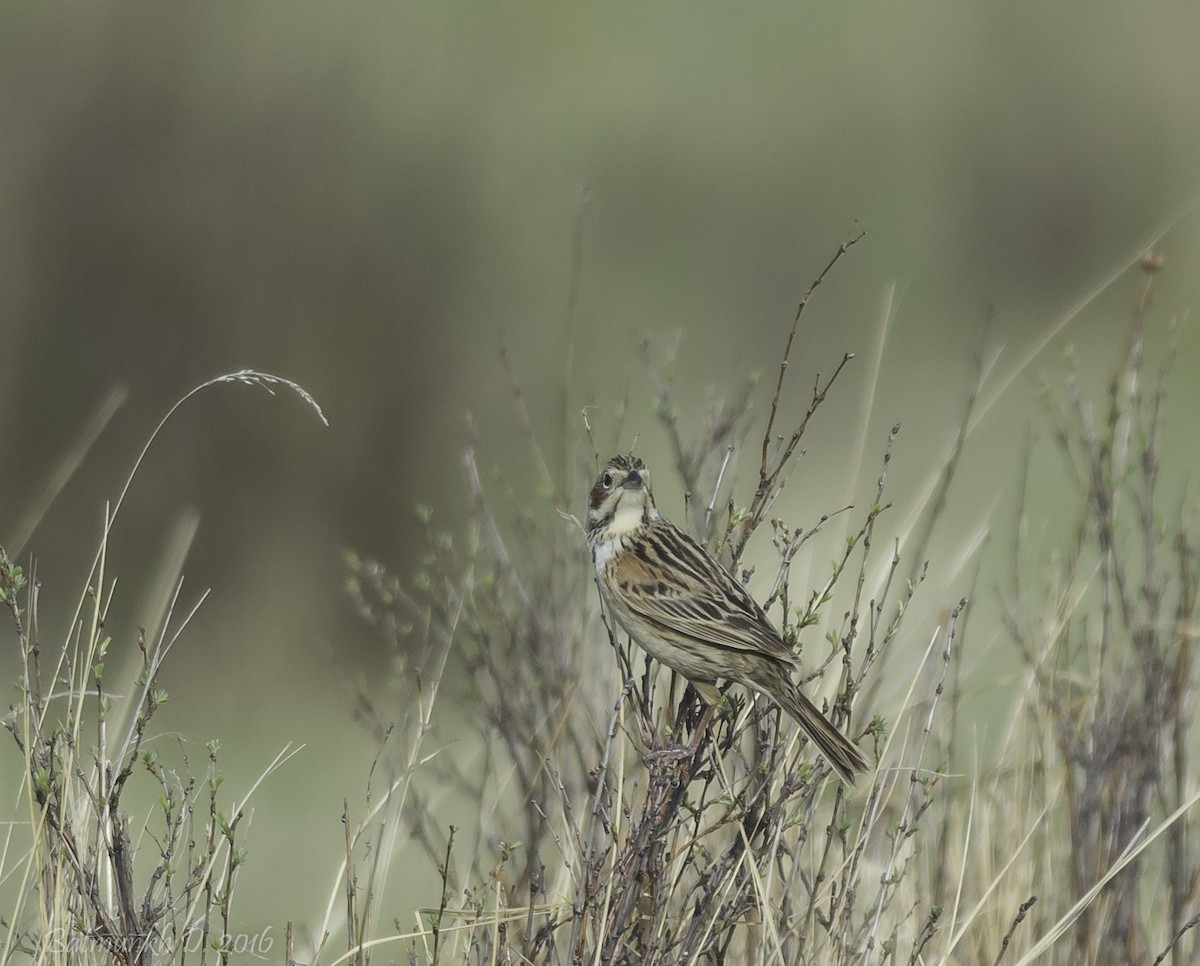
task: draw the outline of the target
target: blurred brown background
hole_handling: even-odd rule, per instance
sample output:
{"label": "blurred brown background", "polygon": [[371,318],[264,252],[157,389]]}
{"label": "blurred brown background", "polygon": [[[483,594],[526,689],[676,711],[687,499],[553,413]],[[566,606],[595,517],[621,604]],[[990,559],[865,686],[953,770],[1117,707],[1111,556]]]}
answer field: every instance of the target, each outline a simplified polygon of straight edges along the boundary
{"label": "blurred brown background", "polygon": [[[149,452],[113,536],[108,572],[121,580],[110,621],[116,647],[131,648],[174,529],[186,512],[199,512],[182,601],[213,588],[168,665],[169,724],[193,740],[221,737],[232,787],[242,789],[286,740],[310,747],[259,795],[241,896],[248,924],[314,919],[334,881],[342,798],[360,799],[373,749],[352,720],[347,679],[386,667],[375,637],[354,618],[341,590],[340,548],[352,547],[405,572],[417,538],[414,503],[432,503],[451,522],[459,506],[466,413],[476,414],[483,455],[502,464],[521,445],[496,347],[509,343],[538,429],[554,428],[574,225],[582,218],[583,257],[571,406],[629,396],[628,436],[640,429],[649,455],[658,439],[635,345],[643,333],[661,348],[682,331],[678,376],[685,402],[776,360],[797,299],[845,236],[862,226],[870,235],[838,266],[809,311],[795,365],[796,393],[849,350],[861,356],[811,445],[803,486],[824,510],[845,503],[840,448],[864,396],[881,310],[893,282],[899,295],[872,411],[872,441],[902,421],[894,497],[913,490],[949,441],[985,316],[1005,374],[1071,309],[1167,225],[1160,319],[1200,306],[1200,219],[1186,214],[1200,195],[1200,8],[1195,5],[871,3],[757,6],[404,4],[5,5],[0,17],[0,537],[7,546],[60,460],[110,390],[123,385],[129,397],[25,547],[43,583],[43,637],[62,639],[100,534],[105,501],[115,499],[140,447],[173,402],[202,380],[247,366],[295,378],[325,406],[328,430],[294,397],[223,385],[189,401]],[[1138,281],[1131,271],[1084,311],[1013,385],[972,442],[948,531],[967,530],[1014,484],[1037,371],[1053,371],[1067,341],[1097,379],[1119,348]],[[1200,341],[1184,329],[1173,413],[1181,466],[1194,468]],[[5,787],[18,760],[12,747],[0,751]],[[955,588],[931,587],[931,607],[957,597]]]}

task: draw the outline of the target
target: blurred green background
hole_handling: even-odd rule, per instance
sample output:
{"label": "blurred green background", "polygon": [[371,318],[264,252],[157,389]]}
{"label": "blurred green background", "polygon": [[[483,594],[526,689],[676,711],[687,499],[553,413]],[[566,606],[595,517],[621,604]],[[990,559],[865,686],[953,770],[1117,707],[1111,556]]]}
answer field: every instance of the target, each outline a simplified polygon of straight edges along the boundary
{"label": "blurred green background", "polygon": [[[225,385],[190,401],[149,453],[112,539],[108,570],[121,580],[109,622],[117,647],[132,650],[181,519],[199,513],[182,599],[213,591],[177,646],[163,681],[173,698],[160,722],[196,741],[222,738],[231,793],[241,791],[287,740],[309,747],[258,794],[238,910],[251,930],[293,919],[315,927],[340,857],[342,800],[360,801],[374,747],[355,723],[349,680],[379,677],[386,655],[343,598],[340,548],[352,547],[406,573],[418,548],[414,503],[430,503],[450,522],[463,504],[459,458],[474,413],[482,456],[509,467],[524,452],[496,349],[507,343],[539,432],[560,424],[558,387],[576,226],[583,244],[570,412],[593,400],[601,440],[612,439],[621,399],[630,400],[622,444],[640,430],[647,459],[663,450],[636,344],[644,334],[660,354],[679,333],[679,397],[688,404],[777,360],[797,300],[842,240],[862,227],[870,233],[837,267],[806,313],[793,367],[792,406],[802,406],[815,371],[829,373],[845,350],[859,355],[814,432],[797,480],[811,515],[869,495],[845,492],[849,439],[871,391],[867,485],[890,424],[904,424],[893,467],[894,500],[911,497],[952,438],[985,318],[998,386],[1075,307],[1167,227],[1153,341],[1164,344],[1163,323],[1200,303],[1200,102],[1200,5],[921,2],[602,5],[218,3],[175,6],[6,4],[0,16],[0,542],[9,545],[64,454],[114,386],[129,397],[22,551],[38,561],[44,640],[63,638],[111,501],[156,422],[193,385],[248,366],[295,378],[325,406],[328,431],[296,399]],[[1122,342],[1140,278],[1129,270],[1082,312],[1020,373],[970,441],[941,552],[951,554],[994,504],[1009,515],[1038,372],[1054,373],[1069,342],[1097,387]],[[1183,329],[1171,429],[1180,478],[1195,467],[1200,339]],[[888,302],[893,319],[876,385],[870,367]],[[934,613],[964,591],[930,581],[925,604]],[[17,752],[0,748],[2,786],[14,788]],[[982,645],[1003,651],[998,630],[978,627]],[[12,680],[16,656],[6,647],[0,665]]]}

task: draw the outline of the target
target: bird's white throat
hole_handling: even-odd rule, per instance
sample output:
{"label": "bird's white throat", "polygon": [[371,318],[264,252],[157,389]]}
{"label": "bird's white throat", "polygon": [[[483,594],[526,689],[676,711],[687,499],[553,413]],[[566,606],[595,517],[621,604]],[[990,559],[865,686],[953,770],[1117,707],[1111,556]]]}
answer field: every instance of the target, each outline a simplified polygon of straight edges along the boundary
{"label": "bird's white throat", "polygon": [[619,502],[611,522],[606,529],[606,537],[610,539],[619,538],[629,535],[638,529],[643,525],[645,505],[642,501],[633,499],[627,497]]}
{"label": "bird's white throat", "polygon": [[604,529],[602,539],[596,542],[593,549],[593,557],[597,570],[601,570],[609,559],[622,550],[624,539],[643,526],[645,506],[641,502],[626,498],[619,503],[612,519]]}

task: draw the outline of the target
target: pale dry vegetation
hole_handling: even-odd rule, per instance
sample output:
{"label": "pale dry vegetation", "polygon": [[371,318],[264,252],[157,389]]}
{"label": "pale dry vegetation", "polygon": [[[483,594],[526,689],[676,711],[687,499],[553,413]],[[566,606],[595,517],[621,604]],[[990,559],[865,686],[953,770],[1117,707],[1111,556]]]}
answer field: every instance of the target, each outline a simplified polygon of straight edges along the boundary
{"label": "pale dry vegetation", "polygon": [[[5,724],[25,763],[0,851],[3,962],[196,961],[523,963],[1184,963],[1194,960],[1200,856],[1189,834],[1198,792],[1190,761],[1200,531],[1194,504],[1163,505],[1162,479],[1181,472],[1160,445],[1170,358],[1146,361],[1155,261],[1143,262],[1143,289],[1105,401],[1093,403],[1071,377],[1046,381],[1046,410],[1076,509],[1069,546],[1040,545],[1034,500],[1023,504],[1009,552],[1004,633],[987,640],[1019,656],[1022,669],[988,760],[979,762],[962,712],[968,691],[994,687],[971,679],[964,667],[981,540],[935,589],[927,561],[990,367],[980,360],[957,434],[920,507],[892,508],[888,467],[905,443],[899,426],[858,453],[869,477],[854,497],[798,520],[781,497],[801,464],[806,429],[836,402],[849,354],[800,387],[792,352],[811,294],[853,242],[843,245],[801,301],[773,378],[714,394],[700,420],[677,412],[672,363],[645,356],[665,448],[649,454],[658,493],[683,493],[689,530],[755,590],[786,639],[802,651],[808,691],[878,765],[848,790],[772,704],[731,687],[693,755],[657,754],[688,740],[701,712],[696,694],[630,645],[601,612],[575,511],[599,463],[632,441],[635,426],[563,416],[557,437],[545,444],[526,413],[515,361],[511,363],[516,417],[527,439],[522,476],[492,464],[472,442],[462,460],[470,501],[467,526],[442,529],[437,509],[421,508],[427,543],[419,573],[405,577],[348,553],[350,596],[395,650],[395,704],[364,698],[359,710],[381,747],[366,801],[347,805],[343,827],[297,834],[344,836],[345,852],[324,919],[261,949],[234,949],[225,941],[243,850],[239,820],[246,797],[224,798],[215,744],[197,761],[183,742],[174,761],[144,746],[147,722],[164,711],[156,676],[187,621],[171,615],[135,645],[139,662],[113,701],[104,624],[113,594],[102,545],[66,642],[41,641],[34,570],[0,553],[0,597],[23,668]],[[387,889],[399,857],[433,871],[441,886],[420,909],[396,909]],[[955,601],[933,625],[910,617],[929,593]],[[448,799],[472,804],[475,827],[455,828],[442,819]],[[157,807],[131,815],[130,786],[154,789]],[[476,735],[467,753],[442,736],[449,722]],[[218,380],[295,388],[248,371]]]}
{"label": "pale dry vegetation", "polygon": [[[657,488],[683,492],[692,532],[744,579],[751,539],[775,558],[764,603],[786,637],[802,648],[810,693],[822,696],[833,718],[879,762],[877,772],[847,791],[768,703],[731,688],[695,756],[679,760],[653,752],[685,740],[701,708],[693,693],[630,646],[599,610],[581,534],[569,516],[602,461],[628,438],[625,426],[587,427],[580,453],[549,460],[513,387],[540,486],[536,507],[469,448],[464,463],[472,499],[470,527],[454,537],[437,529],[427,509],[428,556],[416,582],[399,580],[375,563],[351,558],[352,591],[364,614],[393,636],[409,704],[429,707],[439,680],[420,670],[452,662],[467,676],[439,696],[477,727],[480,753],[466,761],[434,753],[423,768],[431,782],[405,771],[402,819],[442,879],[442,893],[394,936],[418,962],[962,963],[1191,961],[1200,863],[1186,832],[1198,791],[1188,766],[1198,570],[1196,512],[1158,504],[1157,487],[1167,467],[1159,442],[1170,353],[1154,368],[1143,357],[1154,263],[1147,260],[1126,348],[1114,365],[1108,402],[1097,409],[1067,380],[1047,384],[1047,412],[1078,510],[1070,547],[1033,546],[1024,502],[1011,551],[1006,633],[987,636],[1024,660],[992,760],[979,764],[961,712],[965,690],[994,684],[964,681],[961,662],[978,556],[969,555],[953,578],[964,598],[932,629],[905,622],[928,571],[925,557],[969,434],[988,367],[980,360],[958,433],[925,505],[904,513],[925,523],[904,532],[890,525],[886,468],[903,435],[877,441],[870,503],[788,523],[778,508],[803,436],[850,357],[813,381],[804,412],[786,421],[792,327],[776,380],[716,397],[700,426],[677,415],[669,366],[647,366],[670,452],[655,454]],[[797,585],[792,571],[838,514],[853,521],[839,550],[805,573],[826,573],[814,586]],[[452,789],[478,804],[479,829],[456,830],[436,821],[431,789]],[[424,722],[403,732],[416,742],[427,737]]]}

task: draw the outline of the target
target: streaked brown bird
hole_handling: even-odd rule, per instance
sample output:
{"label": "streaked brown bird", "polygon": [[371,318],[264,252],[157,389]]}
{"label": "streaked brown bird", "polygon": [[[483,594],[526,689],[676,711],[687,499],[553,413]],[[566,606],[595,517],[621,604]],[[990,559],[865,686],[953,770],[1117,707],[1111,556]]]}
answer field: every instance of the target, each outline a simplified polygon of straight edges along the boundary
{"label": "streaked brown bird", "polygon": [[718,702],[717,680],[732,680],[772,697],[799,725],[848,785],[867,767],[867,759],[800,691],[790,676],[799,663],[795,653],[784,644],[765,613],[743,586],[694,540],[658,512],[653,499],[648,472],[640,459],[619,454],[609,461],[598,476],[590,494],[586,533],[603,600],[619,624],[649,655],[687,678],[710,705]]}

